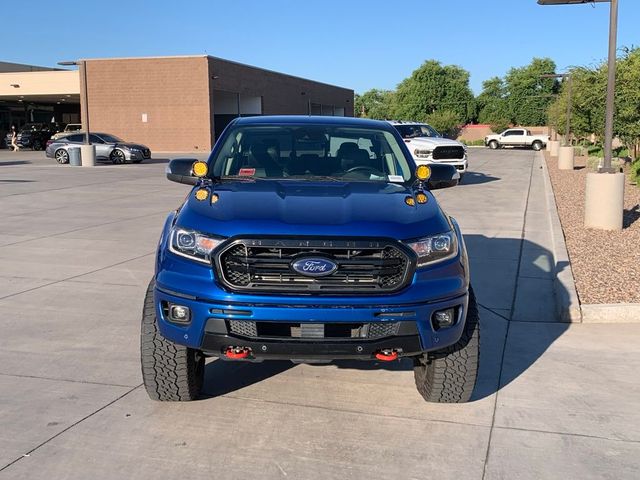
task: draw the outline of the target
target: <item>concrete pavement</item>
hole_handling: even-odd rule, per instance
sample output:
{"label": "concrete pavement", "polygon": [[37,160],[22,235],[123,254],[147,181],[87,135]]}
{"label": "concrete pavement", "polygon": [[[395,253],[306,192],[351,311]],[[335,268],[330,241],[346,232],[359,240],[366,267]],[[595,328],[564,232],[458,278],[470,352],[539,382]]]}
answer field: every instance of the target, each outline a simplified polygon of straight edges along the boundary
{"label": "concrete pavement", "polygon": [[414,387],[410,363],[372,365],[345,361],[323,366],[278,362],[254,365],[211,361],[206,368],[206,398],[189,404],[162,404],[149,401],[140,385],[138,338],[142,298],[153,267],[153,252],[166,213],[177,206],[189,188],[164,180],[164,160],[149,164],[99,167],[90,169],[57,166],[37,152],[0,153],[0,307],[2,331],[0,338],[0,479],[216,478],[237,477],[322,479],[391,476],[398,478],[585,478],[631,479],[640,477],[640,389],[635,378],[640,365],[640,325],[585,325],[561,323],[555,313],[552,242],[544,198],[543,171],[533,152],[472,149],[469,173],[459,187],[436,192],[443,206],[460,221],[469,248],[473,281],[481,308],[481,371],[473,402],[462,405],[425,404]]}

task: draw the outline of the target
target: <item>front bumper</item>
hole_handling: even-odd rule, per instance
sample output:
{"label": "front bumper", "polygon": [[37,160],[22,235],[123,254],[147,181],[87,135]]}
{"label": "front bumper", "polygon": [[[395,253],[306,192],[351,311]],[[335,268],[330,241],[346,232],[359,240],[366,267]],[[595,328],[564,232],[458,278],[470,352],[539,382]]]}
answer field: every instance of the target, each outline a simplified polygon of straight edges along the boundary
{"label": "front bumper", "polygon": [[440,164],[446,164],[453,165],[459,173],[463,174],[467,171],[468,165],[468,160],[465,155],[465,159],[448,159],[444,160],[422,159],[414,159],[416,164],[419,165],[426,164],[426,165],[435,163]]}
{"label": "front bumper", "polygon": [[[159,329],[162,335],[173,342],[204,351],[210,355],[219,356],[230,346],[250,347],[254,359],[332,359],[347,358],[372,359],[376,351],[386,348],[398,350],[401,356],[412,356],[425,351],[436,350],[456,343],[461,336],[465,321],[468,301],[468,293],[437,301],[398,305],[384,305],[384,297],[368,299],[380,302],[367,305],[353,305],[345,297],[324,305],[303,304],[292,301],[273,303],[274,298],[263,298],[250,303],[218,302],[211,299],[188,298],[157,284],[154,290],[154,299]],[[277,323],[350,324],[354,323],[365,324],[401,323],[405,326],[394,335],[382,338],[251,338],[234,333],[229,327],[231,319],[235,321]],[[433,327],[431,320],[434,311],[456,307],[457,319],[453,326],[437,330]],[[165,308],[167,304],[187,306],[191,313],[191,322],[186,325],[172,323],[167,317]]]}
{"label": "front bumper", "polygon": [[125,154],[125,159],[128,161],[140,161],[152,158],[151,157],[151,151],[145,151],[137,149],[135,150],[130,150],[126,149],[128,150],[123,150]]}

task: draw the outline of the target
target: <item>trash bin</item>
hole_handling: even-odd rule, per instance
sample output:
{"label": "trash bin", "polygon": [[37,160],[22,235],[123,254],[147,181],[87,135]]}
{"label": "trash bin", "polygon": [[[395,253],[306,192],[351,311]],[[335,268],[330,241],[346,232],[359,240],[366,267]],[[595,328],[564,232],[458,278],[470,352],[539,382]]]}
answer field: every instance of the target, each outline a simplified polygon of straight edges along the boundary
{"label": "trash bin", "polygon": [[69,160],[69,164],[72,166],[81,166],[81,153],[80,147],[70,147],[68,148]]}

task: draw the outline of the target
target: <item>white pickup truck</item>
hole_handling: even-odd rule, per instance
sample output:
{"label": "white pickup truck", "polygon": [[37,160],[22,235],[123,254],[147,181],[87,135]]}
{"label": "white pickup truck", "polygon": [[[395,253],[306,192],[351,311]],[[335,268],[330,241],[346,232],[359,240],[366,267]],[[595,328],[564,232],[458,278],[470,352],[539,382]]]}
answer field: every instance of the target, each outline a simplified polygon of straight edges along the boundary
{"label": "white pickup truck", "polygon": [[444,138],[432,127],[428,124],[415,122],[389,121],[401,135],[417,165],[435,163],[446,163],[454,166],[462,179],[467,170],[468,164],[467,151],[465,146],[458,141]]}
{"label": "white pickup truck", "polygon": [[497,149],[505,146],[518,147],[529,147],[534,150],[538,151],[545,147],[550,138],[548,135],[532,135],[529,130],[518,128],[511,128],[513,129],[508,129],[499,134],[490,135],[486,136],[484,140],[485,146],[488,146],[492,149]]}

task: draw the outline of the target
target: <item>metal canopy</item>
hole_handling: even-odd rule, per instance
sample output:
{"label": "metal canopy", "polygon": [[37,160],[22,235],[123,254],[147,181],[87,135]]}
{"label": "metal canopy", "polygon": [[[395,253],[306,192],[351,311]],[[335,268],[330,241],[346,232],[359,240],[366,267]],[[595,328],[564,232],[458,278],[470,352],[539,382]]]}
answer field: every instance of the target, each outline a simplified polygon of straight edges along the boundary
{"label": "metal canopy", "polygon": [[596,3],[609,3],[611,0],[538,0],[538,5],[568,5],[575,4]]}

